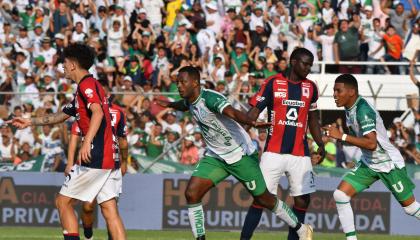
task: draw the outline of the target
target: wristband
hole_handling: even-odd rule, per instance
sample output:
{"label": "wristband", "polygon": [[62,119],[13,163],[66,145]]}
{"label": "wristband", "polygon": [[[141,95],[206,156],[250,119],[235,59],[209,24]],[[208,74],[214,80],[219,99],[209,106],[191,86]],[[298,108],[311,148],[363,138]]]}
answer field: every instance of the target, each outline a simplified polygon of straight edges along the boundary
{"label": "wristband", "polygon": [[341,138],[342,141],[345,142],[347,137],[347,134],[343,134]]}

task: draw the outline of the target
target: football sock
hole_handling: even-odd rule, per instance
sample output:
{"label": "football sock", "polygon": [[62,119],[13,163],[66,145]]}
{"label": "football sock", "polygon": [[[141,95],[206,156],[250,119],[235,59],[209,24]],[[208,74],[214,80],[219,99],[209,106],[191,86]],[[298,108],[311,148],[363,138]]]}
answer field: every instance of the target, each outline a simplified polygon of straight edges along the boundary
{"label": "football sock", "polygon": [[336,206],[339,218],[341,224],[347,240],[353,240],[357,239],[355,230],[354,217],[352,208],[350,202],[351,198],[348,196],[342,191],[337,189],[338,190],[335,190],[333,195],[336,203]]}
{"label": "football sock", "polygon": [[199,204],[188,205],[188,214],[193,234],[195,238],[197,238],[205,235],[204,219],[204,215],[203,208],[201,203],[197,203]]}
{"label": "football sock", "polygon": [[91,226],[88,227],[84,226],[83,225],[84,234],[85,238],[89,239],[90,238],[93,236],[93,231]]}
{"label": "football sock", "polygon": [[420,219],[420,203],[416,201],[414,202],[408,206],[404,207],[403,208],[405,212],[409,215],[418,218],[416,219]]}
{"label": "football sock", "polygon": [[288,224],[288,225],[296,230],[298,230],[301,226],[296,216],[290,208],[286,203],[278,199],[276,205],[272,211],[278,217]]}
{"label": "football sock", "polygon": [[263,209],[263,208],[255,204],[251,205],[247,213],[242,230],[240,239],[243,240],[247,240],[251,239],[252,235],[259,223],[262,215]]}
{"label": "football sock", "polygon": [[[304,209],[298,208],[294,206],[293,209],[292,209],[297,218],[300,223],[304,223],[306,213],[307,209]],[[289,227],[288,240],[299,240],[299,237],[296,231],[291,227]]]}
{"label": "football sock", "polygon": [[80,240],[79,234],[77,233],[63,233],[64,239],[65,240]]}

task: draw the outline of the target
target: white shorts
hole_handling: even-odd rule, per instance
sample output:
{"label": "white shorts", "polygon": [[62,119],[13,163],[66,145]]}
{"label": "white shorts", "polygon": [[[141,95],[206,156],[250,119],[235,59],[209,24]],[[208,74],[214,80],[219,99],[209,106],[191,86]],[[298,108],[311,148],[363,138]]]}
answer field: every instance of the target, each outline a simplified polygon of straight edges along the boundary
{"label": "white shorts", "polygon": [[284,174],[287,176],[290,187],[290,196],[299,196],[315,192],[315,185],[312,164],[310,158],[306,156],[302,157],[288,154],[280,154],[269,152],[264,152],[261,157],[260,167],[269,192],[273,194],[277,195],[277,190],[280,178]]}
{"label": "white shorts", "polygon": [[66,178],[59,193],[65,196],[84,201],[92,202],[96,198],[98,204],[119,196],[122,188],[122,175],[120,169],[113,170],[109,169],[97,169],[85,167],[76,164],[72,168],[69,175]]}

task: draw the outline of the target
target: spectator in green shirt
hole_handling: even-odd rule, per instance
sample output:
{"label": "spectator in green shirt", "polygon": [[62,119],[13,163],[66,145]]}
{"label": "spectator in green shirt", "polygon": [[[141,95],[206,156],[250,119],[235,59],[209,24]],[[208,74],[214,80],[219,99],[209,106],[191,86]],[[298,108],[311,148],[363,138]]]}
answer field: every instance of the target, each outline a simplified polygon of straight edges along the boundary
{"label": "spectator in green shirt", "polygon": [[35,23],[35,13],[34,13],[32,5],[27,5],[25,8],[25,12],[23,12],[19,13],[19,15],[22,20],[22,25],[26,27],[29,30],[27,31],[31,31],[34,29]]}
{"label": "spectator in green shirt", "polygon": [[[334,142],[332,142],[330,138],[324,135],[322,138],[322,139],[325,144],[325,150],[326,154],[324,159],[323,160],[320,164],[322,166],[327,168],[331,168],[336,167],[336,160],[337,148]],[[319,146],[314,146],[314,151],[317,151],[318,147]]]}
{"label": "spectator in green shirt", "polygon": [[[244,43],[238,42],[235,47],[235,51],[231,51],[230,56],[230,58],[234,61],[236,66],[242,66],[243,63],[247,61],[248,57],[246,52],[245,51],[245,47]],[[230,71],[233,75],[236,72],[233,64],[231,64],[230,67]]]}
{"label": "spectator in green shirt", "polygon": [[160,155],[163,151],[163,146],[165,137],[162,133],[162,125],[158,123],[156,123],[152,128],[150,133],[148,136],[146,148],[147,154],[148,157],[155,158]]}

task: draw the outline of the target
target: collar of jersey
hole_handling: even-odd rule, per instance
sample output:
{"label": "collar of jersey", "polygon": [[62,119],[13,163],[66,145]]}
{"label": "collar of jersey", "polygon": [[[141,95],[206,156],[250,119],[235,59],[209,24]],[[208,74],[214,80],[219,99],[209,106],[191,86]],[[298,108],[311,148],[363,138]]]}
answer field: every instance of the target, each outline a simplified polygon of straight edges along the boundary
{"label": "collar of jersey", "polygon": [[201,98],[203,92],[203,88],[200,88],[200,94],[196,100],[192,103],[192,105],[196,105],[199,101]]}
{"label": "collar of jersey", "polygon": [[357,100],[355,100],[357,101],[353,104],[354,105],[349,108],[345,110],[349,111],[351,110],[358,104],[359,100],[360,102],[361,96],[358,96]]}
{"label": "collar of jersey", "polygon": [[79,83],[79,84],[84,80],[88,78],[94,76],[92,74],[88,74],[83,77],[82,78]]}

